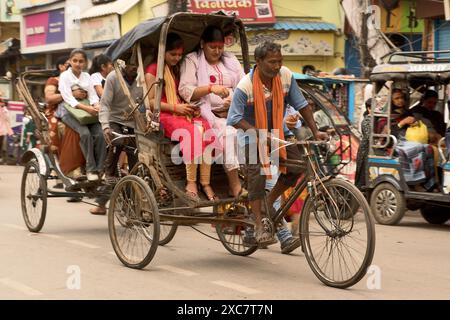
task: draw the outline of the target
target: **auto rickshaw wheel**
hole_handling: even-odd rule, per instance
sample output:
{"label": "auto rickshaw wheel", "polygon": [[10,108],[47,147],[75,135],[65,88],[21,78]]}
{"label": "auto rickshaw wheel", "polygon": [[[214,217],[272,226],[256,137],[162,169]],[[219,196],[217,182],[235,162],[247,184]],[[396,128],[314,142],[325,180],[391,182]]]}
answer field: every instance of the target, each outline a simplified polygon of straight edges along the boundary
{"label": "auto rickshaw wheel", "polygon": [[33,159],[27,163],[24,168],[21,185],[21,204],[23,217],[28,230],[35,233],[40,232],[44,224],[46,216],[47,206],[47,182],[44,176],[40,174],[39,165],[37,161]]}
{"label": "auto rickshaw wheel", "polygon": [[431,205],[426,205],[420,210],[422,216],[427,222],[431,224],[438,225],[446,223],[450,218],[450,214],[448,211],[449,209],[444,207]]}
{"label": "auto rickshaw wheel", "polygon": [[372,213],[375,219],[379,224],[388,225],[395,225],[399,223],[403,217],[406,211],[406,202],[403,193],[398,190],[390,183],[382,183],[374,189],[371,195],[370,202]]}

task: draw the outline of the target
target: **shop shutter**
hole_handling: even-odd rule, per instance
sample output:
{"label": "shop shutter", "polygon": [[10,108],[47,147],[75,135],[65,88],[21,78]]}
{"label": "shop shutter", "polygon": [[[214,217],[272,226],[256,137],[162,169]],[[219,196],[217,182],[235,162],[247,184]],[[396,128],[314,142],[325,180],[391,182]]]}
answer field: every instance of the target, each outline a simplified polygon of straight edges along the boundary
{"label": "shop shutter", "polygon": [[[450,50],[450,21],[438,20],[436,20],[435,25],[435,49],[438,50]],[[440,55],[440,57],[450,57],[450,53],[445,55]]]}

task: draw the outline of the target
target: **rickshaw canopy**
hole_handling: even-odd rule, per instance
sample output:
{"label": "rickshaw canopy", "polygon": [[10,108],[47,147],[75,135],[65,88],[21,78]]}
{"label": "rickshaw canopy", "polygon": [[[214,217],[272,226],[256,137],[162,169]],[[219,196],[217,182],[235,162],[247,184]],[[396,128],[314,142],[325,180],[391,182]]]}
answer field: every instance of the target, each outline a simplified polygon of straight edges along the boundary
{"label": "rickshaw canopy", "polygon": [[119,59],[126,61],[132,56],[132,50],[134,45],[138,42],[140,42],[142,49],[153,49],[158,48],[160,37],[161,28],[166,22],[170,23],[168,32],[175,32],[183,38],[185,47],[185,52],[190,52],[194,50],[199,43],[199,39],[206,26],[213,25],[217,26],[223,29],[232,26],[237,23],[241,23],[240,20],[233,16],[228,16],[221,14],[209,14],[177,13],[167,17],[152,18],[139,24],[120,38],[112,43],[106,50],[105,54],[110,57],[113,61]]}

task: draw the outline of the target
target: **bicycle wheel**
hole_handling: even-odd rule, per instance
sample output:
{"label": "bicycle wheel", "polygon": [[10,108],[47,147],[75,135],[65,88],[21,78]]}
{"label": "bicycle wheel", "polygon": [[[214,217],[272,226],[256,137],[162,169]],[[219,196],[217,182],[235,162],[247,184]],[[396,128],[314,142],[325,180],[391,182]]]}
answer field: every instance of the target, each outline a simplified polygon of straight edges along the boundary
{"label": "bicycle wheel", "polygon": [[47,205],[47,183],[45,177],[40,174],[39,166],[36,160],[31,160],[25,165],[21,185],[21,200],[22,214],[26,225],[29,231],[37,233],[41,230],[45,222]]}
{"label": "bicycle wheel", "polygon": [[244,243],[246,228],[245,226],[241,225],[217,224],[216,227],[216,231],[222,244],[231,254],[241,256],[247,256],[252,254],[258,249],[257,245],[249,245]]}
{"label": "bicycle wheel", "polygon": [[126,176],[119,181],[112,192],[108,214],[108,224],[110,239],[117,256],[122,263],[128,267],[138,269],[143,268],[149,264],[156,252],[159,242],[160,224],[157,204],[153,194],[146,182],[136,176]]}
{"label": "bicycle wheel", "polygon": [[[258,248],[256,244],[251,243],[250,241],[245,242],[246,236],[249,240],[253,239],[253,230],[247,229],[246,225],[241,225],[237,224],[233,225],[225,223],[220,224],[216,224],[216,231],[222,244],[231,254],[241,256],[248,256],[255,252]],[[217,206],[214,207],[214,212],[218,215],[225,217],[244,218],[248,212],[248,208],[243,204],[238,205],[225,205],[221,207]]]}
{"label": "bicycle wheel", "polygon": [[351,183],[341,179],[333,179],[317,185],[317,190],[307,196],[300,218],[300,232],[303,249],[309,265],[316,276],[326,285],[339,288],[347,288],[359,282],[364,276],[373,259],[375,244],[375,228],[369,205],[360,191]]}
{"label": "bicycle wheel", "polygon": [[[160,192],[158,192],[155,183],[151,177],[149,169],[147,165],[139,161],[133,168],[130,173],[130,175],[135,175],[143,179],[149,186],[155,196],[156,200],[158,204],[158,208],[166,208],[172,205],[173,207],[173,196],[165,188],[163,191],[164,195],[159,195]],[[163,246],[169,243],[174,237],[177,231],[178,227],[178,223],[171,221],[165,221],[160,218],[160,236],[159,245]]]}

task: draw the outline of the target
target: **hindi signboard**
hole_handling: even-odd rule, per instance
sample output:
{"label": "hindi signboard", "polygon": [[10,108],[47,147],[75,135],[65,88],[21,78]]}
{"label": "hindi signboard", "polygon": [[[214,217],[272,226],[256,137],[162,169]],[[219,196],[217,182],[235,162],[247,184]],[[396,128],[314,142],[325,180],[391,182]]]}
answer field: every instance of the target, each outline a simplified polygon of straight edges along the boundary
{"label": "hindi signboard", "polygon": [[195,13],[209,13],[221,11],[228,15],[235,15],[241,19],[246,24],[272,24],[276,22],[272,4],[272,0],[190,0],[188,3],[188,11]]}

